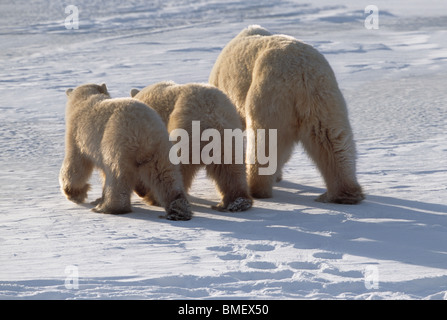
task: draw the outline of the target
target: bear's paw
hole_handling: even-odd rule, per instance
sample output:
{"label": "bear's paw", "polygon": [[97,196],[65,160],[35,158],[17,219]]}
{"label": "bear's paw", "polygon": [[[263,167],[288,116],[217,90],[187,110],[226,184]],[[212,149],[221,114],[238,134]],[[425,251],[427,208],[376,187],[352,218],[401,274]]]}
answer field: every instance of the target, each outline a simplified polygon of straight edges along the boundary
{"label": "bear's paw", "polygon": [[178,198],[170,203],[166,210],[167,214],[166,215],[166,219],[170,220],[179,221],[186,221],[191,219],[192,217],[192,213],[190,205],[188,201],[184,198]]}
{"label": "bear's paw", "polygon": [[248,198],[241,197],[237,197],[234,201],[230,202],[226,207],[222,202],[214,206],[212,206],[212,209],[223,212],[225,211],[236,212],[240,212],[245,211],[251,208],[252,206],[253,200]]}

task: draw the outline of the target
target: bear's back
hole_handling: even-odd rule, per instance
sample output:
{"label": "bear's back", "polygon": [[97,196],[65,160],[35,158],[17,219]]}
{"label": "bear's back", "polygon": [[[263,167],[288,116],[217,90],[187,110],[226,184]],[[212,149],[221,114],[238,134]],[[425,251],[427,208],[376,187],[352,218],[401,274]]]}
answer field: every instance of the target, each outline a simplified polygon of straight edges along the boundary
{"label": "bear's back", "polygon": [[334,77],[332,70],[323,55],[310,45],[286,35],[271,34],[261,27],[247,28],[227,44],[217,59],[209,78],[209,82],[225,92],[236,106],[239,111],[245,109],[245,103],[248,92],[253,83],[260,83],[260,81],[268,81],[272,84],[279,83],[288,83],[288,86],[301,86],[303,79],[309,84],[314,83],[325,77]]}
{"label": "bear's back", "polygon": [[247,73],[241,77],[252,80],[253,72],[257,65],[264,64],[267,68],[279,70],[290,73],[295,72],[301,73],[311,69],[316,65],[328,64],[322,54],[312,46],[290,36],[278,34],[257,34],[250,33],[240,35],[231,41],[228,45],[228,52],[223,51],[222,54],[226,60],[230,61],[229,71]]}
{"label": "bear's back", "polygon": [[110,115],[108,122],[114,122],[115,125],[130,129],[140,126],[147,127],[152,127],[156,129],[165,128],[162,120],[158,113],[144,103],[136,99],[130,98],[114,98],[112,99],[107,99],[102,101],[96,106],[96,110],[100,113],[103,110]]}
{"label": "bear's back", "polygon": [[[220,90],[212,85],[200,83],[177,84],[173,82],[162,82],[148,86],[143,89],[133,97],[144,102],[158,113],[166,125],[170,130],[176,128],[191,128],[191,121],[200,121],[202,129],[211,128],[219,129],[228,128],[236,128],[241,127],[240,119],[236,111],[235,107],[227,96]],[[174,117],[176,121],[171,121]]]}
{"label": "bear's back", "polygon": [[165,125],[167,126],[170,114],[172,113],[178,94],[177,85],[172,82],[168,81],[166,82],[162,82],[150,85],[139,91],[137,94],[133,95],[134,98],[147,104],[151,108],[156,111],[161,118]]}
{"label": "bear's back", "polygon": [[212,85],[197,83],[191,83],[189,84],[179,85],[179,94],[170,118],[176,117],[177,125],[180,118],[187,126],[187,122],[196,121],[201,121],[201,130],[211,128],[221,131],[224,129],[233,129],[242,127],[240,119],[235,107],[229,98],[220,90]]}
{"label": "bear's back", "polygon": [[167,155],[170,146],[169,137],[166,127],[157,112],[138,100],[131,98],[116,98],[104,100],[97,108],[111,109],[111,115],[104,128],[101,144],[104,152],[111,152],[131,157],[136,154],[145,154],[152,150],[158,150],[159,153]]}

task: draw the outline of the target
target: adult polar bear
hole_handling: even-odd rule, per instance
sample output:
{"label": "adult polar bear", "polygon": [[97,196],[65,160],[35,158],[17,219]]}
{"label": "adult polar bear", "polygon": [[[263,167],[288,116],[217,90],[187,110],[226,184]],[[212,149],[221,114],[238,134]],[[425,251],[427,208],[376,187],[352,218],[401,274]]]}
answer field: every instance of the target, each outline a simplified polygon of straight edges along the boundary
{"label": "adult polar bear", "polygon": [[281,169],[290,157],[295,144],[300,141],[321,172],[327,187],[327,192],[317,198],[318,201],[351,204],[355,204],[365,198],[356,178],[355,160],[356,154],[352,131],[349,123],[346,105],[333,72],[326,59],[314,48],[291,37],[282,35],[274,35],[260,26],[250,26],[229,42],[220,54],[210,75],[209,82],[219,88],[227,94],[236,106],[241,117],[245,122],[247,129],[277,129],[277,172],[272,175],[259,175],[260,165],[256,158],[255,148],[248,146],[248,151],[247,158],[255,159],[254,164],[247,163],[248,182],[252,196],[259,198],[271,197],[273,182],[281,178]]}
{"label": "adult polar bear", "polygon": [[87,84],[66,91],[68,98],[66,113],[66,133],[65,156],[60,172],[59,179],[62,191],[70,201],[82,203],[86,197],[90,186],[87,182],[95,166],[102,171],[104,178],[103,197],[93,202],[96,206],[92,211],[114,214],[131,212],[131,194],[136,187],[142,185],[153,192],[158,200],[165,208],[169,220],[189,220],[192,215],[184,190],[179,168],[170,163],[168,156],[171,145],[167,131],[160,117],[156,112],[137,100],[129,98],[111,99],[105,85]]}

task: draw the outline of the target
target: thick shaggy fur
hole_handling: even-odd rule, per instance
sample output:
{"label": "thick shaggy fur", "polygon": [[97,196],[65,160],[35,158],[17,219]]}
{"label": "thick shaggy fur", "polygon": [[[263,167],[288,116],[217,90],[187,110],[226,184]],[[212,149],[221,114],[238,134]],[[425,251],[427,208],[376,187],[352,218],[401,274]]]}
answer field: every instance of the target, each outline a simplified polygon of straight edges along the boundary
{"label": "thick shaggy fur", "polygon": [[[158,112],[171,133],[173,129],[183,129],[187,131],[190,138],[190,155],[189,164],[181,163],[181,168],[185,190],[188,191],[199,168],[205,166],[202,161],[198,164],[192,164],[192,121],[200,121],[201,136],[204,130],[212,128],[218,130],[222,139],[221,144],[221,164],[212,163],[206,165],[207,174],[215,183],[222,197],[222,201],[212,208],[219,210],[242,211],[249,209],[252,205],[252,200],[249,195],[244,164],[235,164],[233,151],[233,159],[232,164],[224,164],[224,129],[242,129],[242,124],[234,106],[224,93],[212,86],[204,84],[189,84],[179,85],[172,82],[161,82],[147,87],[140,91],[133,89],[130,94],[135,98],[145,103]],[[202,141],[200,148],[200,152],[207,143]]]}
{"label": "thick shaggy fur", "polygon": [[[264,28],[257,26],[250,26],[228,43],[219,56],[210,75],[209,82],[219,88],[227,94],[236,106],[248,129],[277,129],[277,172],[273,175],[258,175],[259,162],[247,167],[249,185],[252,196],[262,198],[272,197],[272,183],[281,179],[281,169],[288,160],[296,143],[301,141],[305,149],[318,167],[326,183],[327,191],[316,200],[327,202],[354,204],[365,198],[357,181],[355,163],[356,151],[345,102],[339,88],[334,74],[326,59],[314,48],[291,37],[282,35],[273,35]],[[248,152],[254,152],[255,148],[248,146]]]}
{"label": "thick shaggy fur", "polygon": [[115,214],[131,212],[131,194],[138,184],[152,191],[166,210],[168,219],[179,220],[189,220],[192,214],[184,192],[180,170],[169,162],[168,156],[171,145],[167,131],[159,115],[138,100],[127,98],[111,99],[105,85],[86,84],[66,91],[68,98],[66,112],[66,136],[65,157],[59,176],[61,188],[68,199],[81,204],[85,199],[90,186],[87,182],[95,167],[102,171],[104,180],[102,197],[94,202],[96,206],[92,211]]}

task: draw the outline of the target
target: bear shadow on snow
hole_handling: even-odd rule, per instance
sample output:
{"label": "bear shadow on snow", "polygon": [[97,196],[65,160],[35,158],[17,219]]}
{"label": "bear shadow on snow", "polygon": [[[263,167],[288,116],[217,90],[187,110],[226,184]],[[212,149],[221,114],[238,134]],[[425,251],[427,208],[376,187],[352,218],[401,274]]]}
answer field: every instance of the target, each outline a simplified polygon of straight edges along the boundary
{"label": "bear shadow on snow", "polygon": [[[342,205],[315,202],[312,195],[322,189],[291,183],[290,186],[297,186],[307,194],[297,196],[305,204],[299,209],[290,210],[290,205],[274,209],[258,207],[254,207],[249,211],[235,215],[233,212],[217,212],[209,209],[209,200],[191,197],[194,212],[201,214],[188,224],[174,224],[178,227],[206,229],[224,233],[226,238],[231,239],[236,243],[240,240],[280,242],[283,246],[290,245],[298,249],[319,249],[320,253],[341,258],[346,254],[380,260],[390,260],[415,265],[445,269],[445,233],[443,228],[447,206],[443,205],[376,195],[371,195],[360,206]],[[134,213],[124,216],[130,219],[139,219],[145,221],[153,221],[154,217],[153,213],[149,214],[150,208],[143,206],[136,209]],[[296,195],[286,190],[275,190],[276,202],[293,204],[292,200]],[[261,201],[273,202],[275,199],[262,199]],[[232,217],[240,218],[236,224]],[[172,222],[161,220],[161,222],[171,224]],[[359,242],[358,239],[367,239]]]}

